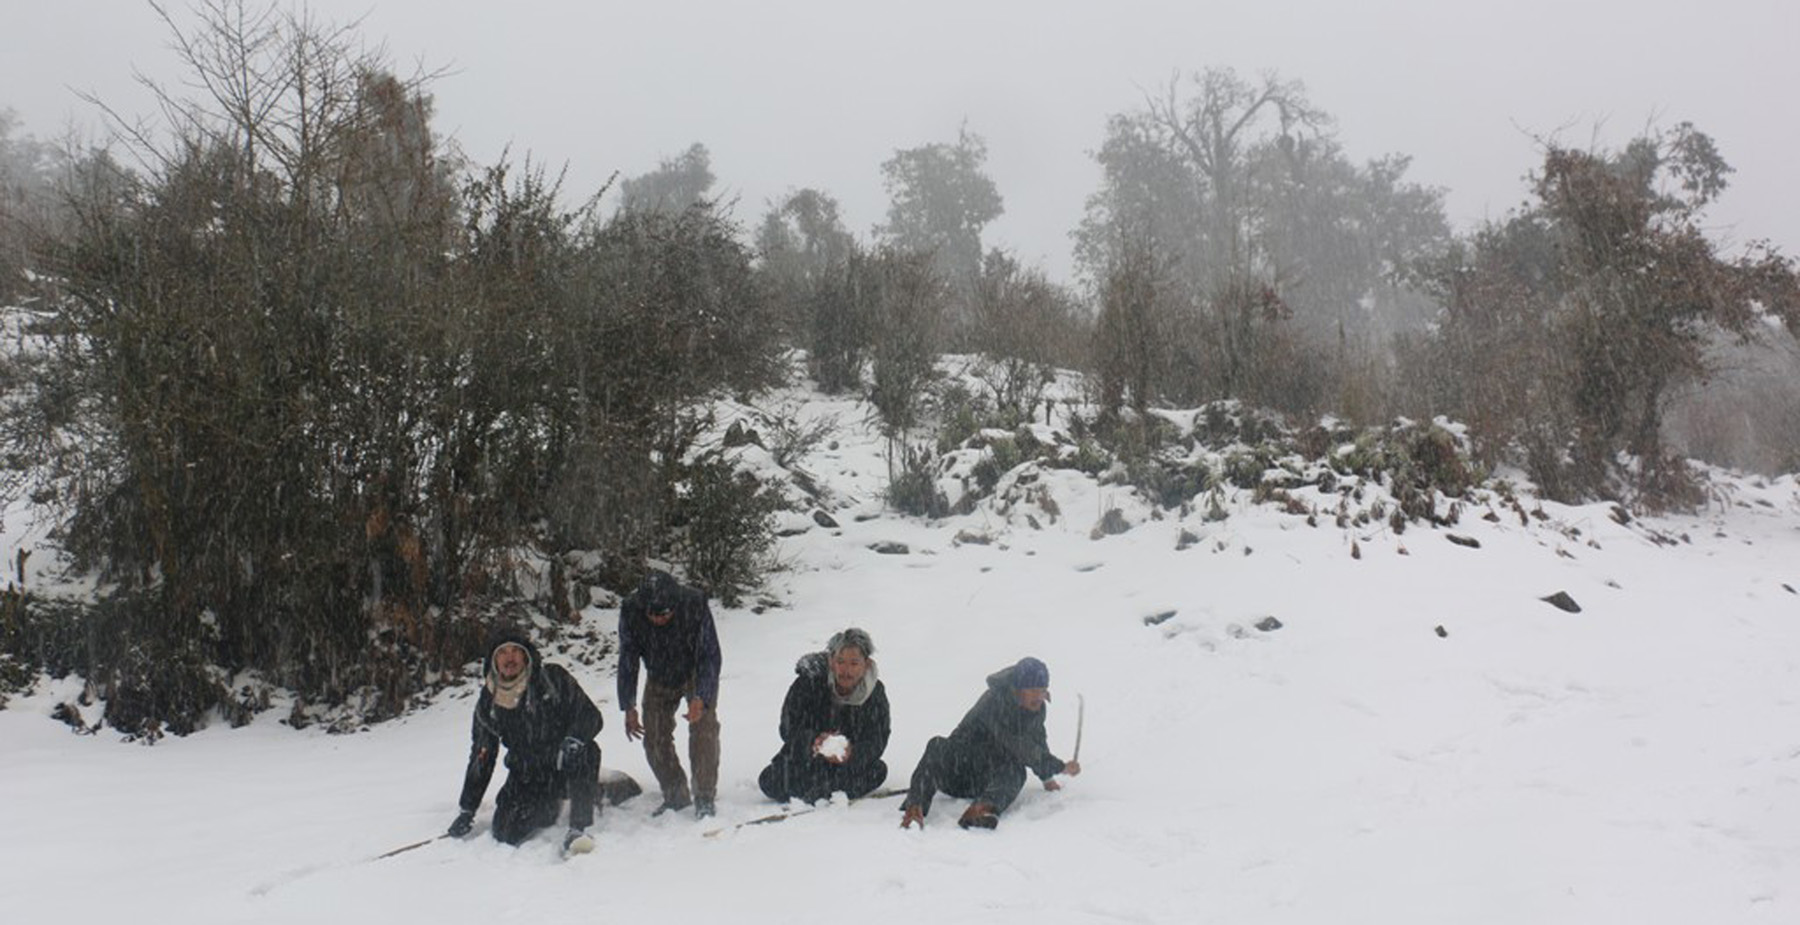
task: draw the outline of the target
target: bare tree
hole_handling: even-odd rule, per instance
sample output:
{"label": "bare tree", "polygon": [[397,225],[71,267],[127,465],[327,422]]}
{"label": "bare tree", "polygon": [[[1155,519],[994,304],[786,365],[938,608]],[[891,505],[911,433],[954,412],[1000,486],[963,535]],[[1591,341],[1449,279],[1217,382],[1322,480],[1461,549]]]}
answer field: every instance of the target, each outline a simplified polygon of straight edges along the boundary
{"label": "bare tree", "polygon": [[1233,268],[1254,266],[1252,212],[1248,174],[1252,167],[1251,148],[1271,136],[1291,140],[1318,136],[1330,129],[1331,119],[1306,99],[1303,84],[1267,74],[1256,84],[1245,81],[1228,69],[1210,69],[1191,77],[1192,95],[1182,97],[1179,78],[1172,78],[1159,96],[1145,95],[1148,118],[1160,127],[1208,191],[1211,215],[1207,223],[1206,262],[1216,283]]}
{"label": "bare tree", "polygon": [[1098,291],[1124,257],[1125,240],[1151,245],[1169,266],[1161,287],[1170,310],[1186,315],[1168,326],[1170,360],[1150,388],[1183,404],[1226,395],[1288,410],[1310,410],[1331,394],[1329,378],[1338,377],[1337,396],[1351,395],[1348,379],[1370,368],[1375,348],[1376,313],[1415,309],[1422,300],[1400,291],[1399,264],[1430,253],[1447,235],[1438,195],[1404,182],[1405,158],[1388,158],[1360,168],[1348,162],[1331,136],[1332,120],[1309,102],[1300,83],[1268,75],[1253,83],[1226,69],[1173,78],[1138,111],[1113,117],[1098,156],[1104,184],[1092,197],[1077,236],[1077,256]]}

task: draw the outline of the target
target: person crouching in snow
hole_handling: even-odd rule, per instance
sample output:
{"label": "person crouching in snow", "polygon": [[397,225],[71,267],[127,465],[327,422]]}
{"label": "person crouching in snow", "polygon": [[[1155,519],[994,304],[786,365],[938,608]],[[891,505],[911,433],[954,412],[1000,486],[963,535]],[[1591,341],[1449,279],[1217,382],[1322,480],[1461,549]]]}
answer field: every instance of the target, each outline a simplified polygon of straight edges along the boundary
{"label": "person crouching in snow", "polygon": [[853,799],[871,792],[885,781],[889,769],[881,759],[890,735],[890,711],[884,684],[879,679],[869,633],[852,627],[832,636],[825,651],[808,653],[799,659],[780,714],[779,731],[784,745],[758,777],[759,788],[771,799],[781,801],[796,798],[812,803],[840,791]]}
{"label": "person crouching in snow", "polygon": [[1048,670],[1043,661],[1029,657],[987,676],[987,689],[948,737],[932,737],[914,772],[907,797],[902,805],[902,828],[922,825],[937,791],[974,801],[960,817],[960,827],[995,829],[999,817],[1021,792],[1028,768],[1040,778],[1048,791],[1061,789],[1053,778],[1058,774],[1079,775],[1080,763],[1059,759],[1048,749],[1045,726],[1046,704],[1050,700]]}
{"label": "person crouching in snow", "polygon": [[475,706],[471,733],[472,743],[459,803],[461,810],[446,834],[466,837],[492,777],[501,745],[506,749],[507,778],[497,797],[491,832],[498,841],[516,845],[557,820],[565,793],[569,801],[569,829],[563,840],[564,853],[583,853],[594,847],[587,830],[594,822],[601,751],[594,739],[604,723],[599,710],[570,673],[561,666],[543,663],[534,645],[522,634],[510,632],[498,636],[483,663],[484,684]]}

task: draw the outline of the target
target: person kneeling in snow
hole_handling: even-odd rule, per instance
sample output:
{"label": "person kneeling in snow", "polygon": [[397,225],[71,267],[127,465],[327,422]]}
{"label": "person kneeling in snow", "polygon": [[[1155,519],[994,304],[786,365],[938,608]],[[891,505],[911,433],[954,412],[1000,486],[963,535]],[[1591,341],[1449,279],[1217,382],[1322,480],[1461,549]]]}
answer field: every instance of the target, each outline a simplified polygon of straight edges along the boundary
{"label": "person kneeling in snow", "polygon": [[1039,777],[1048,791],[1060,789],[1056,774],[1079,775],[1080,763],[1058,759],[1048,749],[1045,726],[1046,704],[1050,699],[1047,666],[1037,658],[1027,657],[988,676],[987,689],[948,737],[932,737],[912,777],[910,789],[902,807],[904,829],[923,822],[936,791],[973,800],[958,822],[964,828],[996,828],[999,816],[1015,799],[1023,787],[1027,767]]}
{"label": "person kneeling in snow", "polygon": [[889,703],[873,659],[873,644],[867,632],[852,627],[832,636],[825,651],[805,654],[796,662],[796,674],[782,706],[778,727],[784,745],[758,777],[759,788],[771,799],[781,801],[796,798],[812,803],[841,791],[853,799],[865,795],[884,783],[889,769],[881,759],[890,735]]}
{"label": "person kneeling in snow", "polygon": [[455,837],[466,837],[492,777],[500,746],[506,746],[507,780],[497,795],[491,833],[497,840],[516,845],[557,820],[565,793],[569,801],[569,829],[562,843],[566,854],[590,851],[594,844],[587,832],[595,813],[601,750],[594,739],[603,724],[602,715],[572,675],[559,665],[543,664],[535,647],[523,634],[508,632],[497,637],[484,662],[484,684],[473,713],[471,749],[460,799],[461,810],[446,834]]}

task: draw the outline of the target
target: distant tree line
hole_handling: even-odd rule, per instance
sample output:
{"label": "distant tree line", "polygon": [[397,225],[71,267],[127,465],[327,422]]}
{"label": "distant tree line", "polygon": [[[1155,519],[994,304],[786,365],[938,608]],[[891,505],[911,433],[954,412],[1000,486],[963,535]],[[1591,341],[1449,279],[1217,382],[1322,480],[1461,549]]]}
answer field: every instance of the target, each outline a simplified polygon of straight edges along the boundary
{"label": "distant tree line", "polygon": [[[1074,235],[1080,283],[1062,286],[982,238],[1004,207],[978,133],[898,151],[880,167],[892,206],[866,237],[846,229],[836,199],[817,188],[789,192],[746,231],[715,198],[710,152],[700,143],[619,184],[610,212],[531,161],[473,166],[433,130],[428,78],[400,79],[352,34],[280,9],[209,0],[192,30],[168,23],[195,91],[158,90],[168,133],[130,131],[109,151],[58,153],[0,117],[0,290],[10,347],[0,358],[0,493],[55,513],[58,540],[101,585],[94,604],[72,615],[12,584],[0,606],[0,661],[89,677],[117,728],[151,735],[258,708],[241,671],[295,691],[306,703],[358,703],[368,717],[391,716],[472,659],[497,609],[527,599],[565,620],[580,603],[570,584],[627,587],[648,562],[673,563],[732,604],[753,591],[767,569],[780,490],[733,466],[709,413],[719,396],[751,397],[783,381],[795,355],[820,389],[867,398],[889,443],[889,502],[909,514],[943,515],[934,460],[955,434],[1034,421],[1056,370],[1086,370],[1092,392],[1074,423],[1125,460],[1149,445],[1150,408],[1236,398],[1251,407],[1365,423],[1442,415],[1468,423],[1478,457],[1521,464],[1550,495],[1658,506],[1694,500],[1692,478],[1663,448],[1665,411],[1710,373],[1708,345],[1800,325],[1794,263],[1768,248],[1724,258],[1698,223],[1730,171],[1708,137],[1686,124],[1607,153],[1546,144],[1526,208],[1459,238],[1444,219],[1441,192],[1408,181],[1405,156],[1352,163],[1300,83],[1213,70],[1175,79],[1108,123],[1097,157],[1103,176]],[[983,388],[975,393],[937,381],[944,353],[966,354]],[[790,427],[788,458],[810,437]],[[1800,423],[1783,438],[1800,460]]]}
{"label": "distant tree line", "polygon": [[[1720,335],[1752,342],[1773,331],[1800,332],[1800,291],[1793,261],[1762,244],[1737,257],[1722,256],[1701,225],[1702,210],[1724,190],[1729,168],[1708,136],[1687,124],[1636,139],[1619,152],[1577,150],[1546,140],[1527,206],[1460,239],[1449,234],[1439,192],[1405,181],[1406,158],[1394,155],[1359,166],[1349,163],[1332,137],[1330,119],[1307,100],[1301,85],[1270,76],[1254,83],[1215,69],[1173,82],[1136,112],[1114,116],[1098,156],[1105,178],[1076,234],[1078,257],[1094,282],[1098,309],[1091,364],[1100,390],[1100,425],[1164,402],[1187,406],[1226,397],[1294,414],[1332,413],[1356,422],[1439,414],[1469,424],[1478,455],[1487,462],[1517,461],[1549,496],[1566,500],[1606,497],[1653,509],[1694,502],[1698,491],[1690,473],[1663,450],[1665,412],[1672,398],[1714,372],[1706,345]],[[1795,431],[1789,414],[1763,429],[1793,456]]]}

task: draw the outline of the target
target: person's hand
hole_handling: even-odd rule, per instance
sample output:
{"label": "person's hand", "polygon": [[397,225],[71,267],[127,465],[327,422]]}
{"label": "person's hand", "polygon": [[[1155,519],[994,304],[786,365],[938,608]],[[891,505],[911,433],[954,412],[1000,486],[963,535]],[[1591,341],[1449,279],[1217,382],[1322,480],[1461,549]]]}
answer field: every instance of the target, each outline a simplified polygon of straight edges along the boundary
{"label": "person's hand", "polygon": [[811,754],[815,756],[824,757],[821,753],[823,743],[833,734],[829,731],[825,731],[817,734],[814,739],[811,746]]}
{"label": "person's hand", "polygon": [[1053,779],[1043,781],[1044,789],[1048,791],[1057,791],[1063,788],[1060,783]]}
{"label": "person's hand", "polygon": [[559,749],[555,764],[558,771],[574,767],[581,759],[585,750],[586,743],[574,737],[565,737]]}
{"label": "person's hand", "polygon": [[1081,767],[1078,761],[1073,760],[1065,762],[1065,767],[1062,773],[1068,776],[1078,776],[1081,772]]}
{"label": "person's hand", "polygon": [[448,829],[446,834],[451,837],[461,838],[469,834],[472,829],[475,814],[471,811],[464,810],[459,813]]}
{"label": "person's hand", "polygon": [[625,731],[629,742],[644,738],[644,728],[641,722],[638,709],[634,707],[627,710],[625,717]]}
{"label": "person's hand", "polygon": [[690,723],[698,721],[704,713],[705,705],[703,701],[697,696],[689,697],[689,702],[688,709],[685,716],[685,720]]}
{"label": "person's hand", "polygon": [[916,822],[922,830],[924,822],[924,812],[918,805],[909,805],[904,808],[901,827],[909,830]]}

